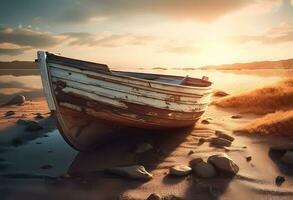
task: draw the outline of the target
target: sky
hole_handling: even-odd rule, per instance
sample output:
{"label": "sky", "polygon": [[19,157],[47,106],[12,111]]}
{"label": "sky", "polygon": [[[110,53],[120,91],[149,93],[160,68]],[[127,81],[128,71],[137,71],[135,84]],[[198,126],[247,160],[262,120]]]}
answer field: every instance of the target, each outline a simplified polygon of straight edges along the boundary
{"label": "sky", "polygon": [[65,56],[107,64],[115,68],[144,67],[196,67],[229,63],[248,62],[266,60],[276,60],[293,58],[293,0],[158,0],[25,0],[0,0],[0,61],[25,60],[35,60],[37,50],[44,50]]}

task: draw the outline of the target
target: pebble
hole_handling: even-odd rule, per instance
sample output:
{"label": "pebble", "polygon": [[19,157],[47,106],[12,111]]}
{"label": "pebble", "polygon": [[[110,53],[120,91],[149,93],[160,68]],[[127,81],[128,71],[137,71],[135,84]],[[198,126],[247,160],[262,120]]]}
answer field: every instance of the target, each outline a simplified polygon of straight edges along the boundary
{"label": "pebble", "polygon": [[18,104],[19,105],[24,103],[25,101],[25,96],[21,95],[17,95],[12,98],[7,102],[6,101],[6,105],[17,105]]}
{"label": "pebble", "polygon": [[233,142],[235,138],[230,135],[227,134],[222,132],[222,131],[217,130],[215,133],[215,135],[216,135],[220,138],[222,138],[230,141]]}
{"label": "pebble", "polygon": [[214,96],[219,97],[223,97],[229,95],[229,94],[223,91],[215,91],[213,95]]}
{"label": "pebble", "polygon": [[200,122],[203,124],[209,124],[211,123],[207,120],[205,119]]}
{"label": "pebble", "polygon": [[11,116],[17,114],[13,111],[8,111],[3,115],[6,117]]}
{"label": "pebble", "polygon": [[39,168],[43,169],[49,169],[53,168],[53,166],[48,164],[49,165],[44,165]]}
{"label": "pebble", "polygon": [[213,138],[211,138],[210,143],[212,146],[218,147],[222,147],[226,146],[227,147],[231,146],[232,142],[229,140],[223,138],[215,137]]}
{"label": "pebble", "polygon": [[243,117],[240,115],[234,115],[230,117],[233,119],[239,119]]}
{"label": "pebble", "polygon": [[151,174],[148,172],[146,170],[143,165],[133,165],[133,166],[115,167],[107,169],[106,171],[112,174],[113,174],[130,178],[134,179],[149,180],[152,178],[152,174]]}
{"label": "pebble", "polygon": [[186,176],[190,174],[192,170],[189,166],[183,165],[178,165],[171,167],[169,173],[170,174],[176,176]]}
{"label": "pebble", "polygon": [[161,200],[162,199],[161,196],[155,193],[153,193],[146,199],[149,200]]}
{"label": "pebble", "polygon": [[223,153],[222,153],[220,154],[213,155],[208,158],[208,163],[212,164],[218,171],[231,174],[232,175],[238,174],[239,168],[234,162],[227,154]]}
{"label": "pebble", "polygon": [[252,160],[252,156],[247,156],[246,159],[247,162],[250,162]]}
{"label": "pebble", "polygon": [[275,184],[278,186],[280,186],[284,183],[282,182],[285,182],[285,178],[282,176],[277,176],[275,180]]}

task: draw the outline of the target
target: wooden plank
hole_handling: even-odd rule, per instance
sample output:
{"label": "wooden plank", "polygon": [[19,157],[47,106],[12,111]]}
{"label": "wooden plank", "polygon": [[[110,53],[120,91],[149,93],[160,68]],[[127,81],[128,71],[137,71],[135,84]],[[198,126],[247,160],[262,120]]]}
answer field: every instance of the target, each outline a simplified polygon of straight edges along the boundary
{"label": "wooden plank", "polygon": [[51,111],[56,110],[56,107],[50,82],[50,77],[47,66],[46,61],[46,53],[42,51],[38,51],[37,53],[38,61],[40,69],[41,76],[43,88],[44,93],[47,100],[48,106]]}
{"label": "wooden plank", "polygon": [[114,75],[95,73],[96,72],[82,70],[66,66],[50,63],[49,66],[52,67],[79,73],[82,74],[98,77],[101,79],[108,80],[118,81],[118,82],[131,84],[154,88],[159,89],[163,91],[169,91],[175,93],[175,92],[184,95],[203,95],[207,93],[210,93],[210,87],[196,87],[186,86],[171,84],[157,82],[155,81],[145,80],[137,78],[119,75]]}

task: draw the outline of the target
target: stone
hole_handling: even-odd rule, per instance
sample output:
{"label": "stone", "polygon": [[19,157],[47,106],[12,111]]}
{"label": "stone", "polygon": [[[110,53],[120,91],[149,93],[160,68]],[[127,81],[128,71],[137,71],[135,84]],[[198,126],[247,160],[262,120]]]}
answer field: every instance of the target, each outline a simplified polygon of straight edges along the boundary
{"label": "stone", "polygon": [[208,163],[204,161],[196,163],[192,166],[192,170],[195,175],[201,178],[212,178],[216,176],[217,174],[215,169],[214,166],[209,163]]}
{"label": "stone", "polygon": [[35,121],[29,121],[25,128],[25,131],[38,131],[44,128],[37,122]]}
{"label": "stone", "polygon": [[226,139],[217,137],[213,137],[215,138],[211,138],[210,142],[211,146],[220,147],[224,147],[224,146],[228,147],[231,146],[232,142]]}
{"label": "stone", "polygon": [[223,97],[229,95],[229,94],[223,91],[222,91],[218,90],[220,91],[215,91],[213,94],[213,96],[219,97]]}
{"label": "stone", "polygon": [[206,142],[206,139],[204,138],[200,138],[198,142],[198,145],[201,145]]}
{"label": "stone", "polygon": [[8,111],[3,115],[6,117],[11,116],[17,114],[13,111]]}
{"label": "stone", "polygon": [[211,123],[207,120],[205,119],[200,122],[203,124],[209,124]]}
{"label": "stone", "polygon": [[162,199],[161,196],[155,193],[153,193],[146,199],[149,200],[161,200]]}
{"label": "stone", "polygon": [[239,119],[243,117],[240,115],[234,115],[230,117],[233,119]]}
{"label": "stone", "polygon": [[292,166],[293,166],[293,151],[287,151],[280,159],[281,162],[287,165]]}
{"label": "stone", "polygon": [[136,153],[143,153],[152,149],[153,149],[153,146],[151,144],[147,143],[141,143],[143,144],[139,144],[136,150]]}
{"label": "stone", "polygon": [[282,182],[285,182],[285,178],[282,176],[277,176],[275,180],[275,184],[278,186],[280,186],[284,183]]}
{"label": "stone", "polygon": [[49,169],[53,168],[53,166],[48,164],[46,165],[44,165],[39,168],[43,169]]}
{"label": "stone", "polygon": [[171,167],[169,171],[169,174],[176,176],[186,176],[190,174],[192,170],[189,166],[183,165],[178,165]]}
{"label": "stone", "polygon": [[233,142],[235,138],[230,135],[227,134],[222,132],[222,131],[217,130],[215,133],[215,135],[219,137],[220,138],[222,138],[230,141]]}
{"label": "stone", "polygon": [[25,97],[22,95],[17,95],[15,96],[9,100],[6,104],[7,105],[12,105],[23,104],[25,101]]}
{"label": "stone", "polygon": [[115,167],[107,169],[106,171],[112,174],[113,174],[130,178],[134,179],[149,180],[152,178],[152,174],[151,174],[148,172],[146,170],[143,165],[133,165],[133,166]]}
{"label": "stone", "polygon": [[191,149],[188,153],[188,155],[190,155],[194,154],[194,151],[192,150]]}
{"label": "stone", "polygon": [[162,199],[163,200],[183,200],[183,198],[181,198],[171,194],[171,195],[164,196]]}
{"label": "stone", "polygon": [[223,153],[219,154],[213,155],[208,158],[208,163],[212,164],[216,169],[217,170],[221,172],[227,173],[233,175],[237,174],[239,170],[239,168],[234,162],[227,154]]}
{"label": "stone", "polygon": [[34,118],[37,120],[44,119],[44,116],[40,113],[36,113],[36,116]]}
{"label": "stone", "polygon": [[250,162],[252,160],[252,156],[247,156],[246,159],[247,162]]}

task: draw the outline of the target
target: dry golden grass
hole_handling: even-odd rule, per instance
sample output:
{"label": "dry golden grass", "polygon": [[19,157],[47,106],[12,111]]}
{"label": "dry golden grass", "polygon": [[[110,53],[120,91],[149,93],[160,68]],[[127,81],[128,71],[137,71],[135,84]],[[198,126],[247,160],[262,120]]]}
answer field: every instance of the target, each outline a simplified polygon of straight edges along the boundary
{"label": "dry golden grass", "polygon": [[293,108],[293,78],[291,78],[274,85],[266,87],[249,92],[244,93],[239,95],[229,96],[217,100],[212,104],[225,108],[237,108],[241,112],[249,112],[259,114],[263,114],[275,112],[279,110],[288,110]]}
{"label": "dry golden grass", "polygon": [[238,129],[234,131],[236,132],[249,133],[263,134],[267,134],[284,135],[293,136],[293,110],[289,110],[291,111],[279,111],[275,113],[269,114],[256,120],[244,127]]}

